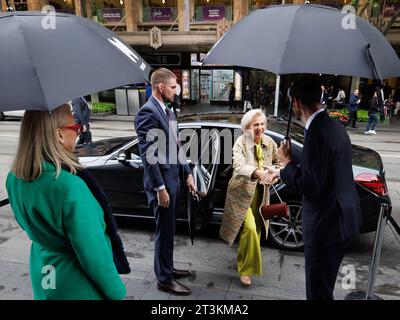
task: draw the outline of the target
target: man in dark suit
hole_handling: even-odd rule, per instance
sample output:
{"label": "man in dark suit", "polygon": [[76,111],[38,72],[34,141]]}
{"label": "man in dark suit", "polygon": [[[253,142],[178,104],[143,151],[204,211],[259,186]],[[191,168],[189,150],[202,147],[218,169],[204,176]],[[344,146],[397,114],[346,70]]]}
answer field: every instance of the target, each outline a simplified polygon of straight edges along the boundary
{"label": "man in dark suit", "polygon": [[156,223],[154,269],[158,281],[157,285],[158,289],[175,295],[189,295],[191,290],[174,279],[192,275],[192,271],[175,269],[173,263],[173,250],[176,219],[175,212],[177,195],[180,189],[180,171],[183,170],[187,186],[192,193],[196,191],[192,174],[180,147],[177,123],[174,114],[167,106],[173,101],[177,84],[176,77],[169,69],[161,68],[154,71],[151,76],[152,95],[139,111],[135,119],[135,127],[139,141],[139,148],[144,167],[144,183],[150,207],[154,214]]}
{"label": "man in dark suit", "polygon": [[90,109],[88,103],[84,97],[74,99],[71,103],[72,107],[75,121],[78,125],[79,123],[82,127],[82,131],[76,144],[87,144],[92,142],[92,135],[90,129]]}
{"label": "man in dark suit", "polygon": [[[300,165],[295,164],[291,158],[290,141],[282,143],[278,151],[278,156],[284,166],[279,173],[282,181],[303,195],[302,208],[302,230],[304,245],[307,299],[333,299],[333,292],[337,274],[350,240],[358,235],[361,224],[361,209],[358,195],[356,191],[352,168],[352,149],[350,140],[345,130],[340,124],[329,117],[320,104],[321,90],[318,78],[311,76],[304,76],[296,82],[294,90],[294,100],[293,107],[295,115],[305,123],[305,138]],[[270,177],[275,179],[276,172]]]}

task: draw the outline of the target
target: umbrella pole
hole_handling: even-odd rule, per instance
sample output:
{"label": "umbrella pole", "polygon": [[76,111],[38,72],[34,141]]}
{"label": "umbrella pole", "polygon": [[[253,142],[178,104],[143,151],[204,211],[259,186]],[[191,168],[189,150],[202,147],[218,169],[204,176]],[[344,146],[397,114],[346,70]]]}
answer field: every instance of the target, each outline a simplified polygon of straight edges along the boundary
{"label": "umbrella pole", "polygon": [[381,108],[383,108],[383,98],[381,89],[383,88],[382,81],[379,76],[372,56],[370,50],[371,45],[369,43],[367,46],[367,56],[369,64],[372,74],[374,78],[375,88],[377,95],[379,108],[382,112]]}

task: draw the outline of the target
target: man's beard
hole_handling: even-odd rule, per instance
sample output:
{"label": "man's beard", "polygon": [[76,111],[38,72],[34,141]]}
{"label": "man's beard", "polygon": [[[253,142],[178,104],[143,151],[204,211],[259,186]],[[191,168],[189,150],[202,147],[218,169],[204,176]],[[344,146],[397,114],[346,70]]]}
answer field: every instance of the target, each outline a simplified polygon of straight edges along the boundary
{"label": "man's beard", "polygon": [[162,95],[162,99],[164,103],[171,103],[172,101],[173,100],[166,97],[167,96]]}

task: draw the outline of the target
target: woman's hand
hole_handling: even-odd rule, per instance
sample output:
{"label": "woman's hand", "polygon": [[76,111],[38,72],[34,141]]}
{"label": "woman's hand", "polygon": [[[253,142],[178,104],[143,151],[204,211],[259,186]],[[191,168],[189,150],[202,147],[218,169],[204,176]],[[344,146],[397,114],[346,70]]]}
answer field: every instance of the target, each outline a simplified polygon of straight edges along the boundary
{"label": "woman's hand", "polygon": [[267,169],[269,178],[272,182],[272,184],[274,184],[279,181],[280,177],[280,169],[276,169],[275,167],[271,166],[267,166]]}
{"label": "woman's hand", "polygon": [[256,170],[255,173],[255,175],[259,181],[260,184],[265,185],[269,185],[271,184],[271,180],[269,174],[268,175],[268,170]]}

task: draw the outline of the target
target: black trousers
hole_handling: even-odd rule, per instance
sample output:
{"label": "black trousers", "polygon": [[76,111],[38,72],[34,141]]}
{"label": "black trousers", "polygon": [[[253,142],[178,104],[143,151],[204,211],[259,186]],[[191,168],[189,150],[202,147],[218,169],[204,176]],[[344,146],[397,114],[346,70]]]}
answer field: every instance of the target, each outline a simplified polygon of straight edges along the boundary
{"label": "black trousers", "polygon": [[176,203],[177,193],[173,194],[168,190],[170,198],[170,206],[167,208],[158,207],[157,192],[153,191],[147,191],[147,195],[151,209],[154,215],[156,224],[155,239],[154,266],[154,269],[157,280],[161,283],[166,284],[170,283],[173,279],[173,260],[174,240],[176,221]]}
{"label": "black trousers", "polygon": [[305,246],[304,252],[305,258],[306,292],[307,300],[334,300],[333,292],[339,268],[351,240],[347,240],[336,244],[323,247]]}
{"label": "black trousers", "polygon": [[349,125],[350,123],[352,127],[355,127],[356,126],[357,116],[357,111],[349,111]]}
{"label": "black trousers", "polygon": [[86,126],[86,131],[81,133],[77,142],[77,144],[82,144],[91,143],[92,141],[92,135],[90,130],[90,126],[88,123]]}

